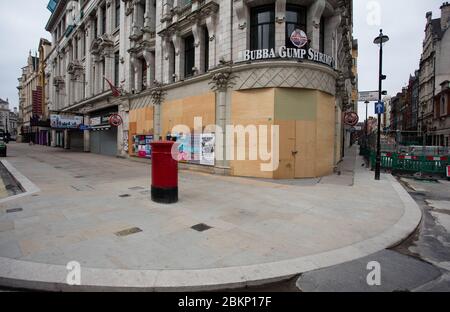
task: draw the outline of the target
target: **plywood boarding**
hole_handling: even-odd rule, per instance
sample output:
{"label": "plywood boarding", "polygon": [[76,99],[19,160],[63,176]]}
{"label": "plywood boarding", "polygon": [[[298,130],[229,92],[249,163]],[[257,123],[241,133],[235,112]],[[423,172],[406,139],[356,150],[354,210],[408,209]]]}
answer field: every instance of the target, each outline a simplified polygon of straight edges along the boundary
{"label": "plywood boarding", "polygon": [[[293,89],[279,88],[275,90],[275,124],[280,125],[280,167],[277,173],[275,174],[276,178],[305,178],[316,177],[326,175],[331,173],[333,169],[335,129],[334,104],[334,97],[315,90]],[[294,162],[293,172],[289,170]],[[292,155],[292,151],[297,151],[297,155]],[[292,136],[294,139],[294,146],[292,146]]]}
{"label": "plywood boarding", "polygon": [[316,176],[324,176],[332,174],[334,166],[335,126],[335,102],[334,97],[318,90],[317,115],[316,149]]}
{"label": "plywood boarding", "polygon": [[281,121],[279,120],[275,122],[279,127],[280,131],[279,160],[279,166],[274,175],[275,179],[295,179],[295,156],[293,153],[296,149],[296,121]]}
{"label": "plywood boarding", "polygon": [[185,125],[193,131],[194,127],[194,117],[202,117],[203,121],[203,127],[215,124],[215,93],[211,92],[207,93],[176,100],[164,102],[162,105],[162,114],[161,118],[162,124],[162,134],[165,135],[172,131],[173,127],[180,125]]}
{"label": "plywood boarding", "polygon": [[313,90],[286,88],[276,88],[275,93],[276,102],[275,109],[275,120],[306,120],[311,121],[317,119],[317,109],[316,105],[317,101],[317,91]]}
{"label": "plywood boarding", "polygon": [[[271,133],[271,128],[273,124],[274,116],[274,89],[271,88],[267,89],[257,89],[241,91],[236,91],[232,93],[231,115],[231,123],[236,126],[240,125],[244,127],[253,126],[259,128],[259,126],[266,126],[269,134]],[[232,175],[267,178],[273,178],[273,171],[266,172],[261,170],[261,166],[264,162],[260,159],[258,150],[257,160],[250,160],[249,155],[249,137],[247,134],[245,146],[246,160],[237,160],[237,153],[234,156],[236,160],[230,161]],[[271,141],[269,136],[267,150],[271,151]],[[239,147],[237,137],[234,140],[236,147]]]}
{"label": "plywood boarding", "polygon": [[140,135],[153,134],[154,130],[154,107],[146,107],[130,111],[129,116],[129,154],[132,155],[133,151],[133,135]]}

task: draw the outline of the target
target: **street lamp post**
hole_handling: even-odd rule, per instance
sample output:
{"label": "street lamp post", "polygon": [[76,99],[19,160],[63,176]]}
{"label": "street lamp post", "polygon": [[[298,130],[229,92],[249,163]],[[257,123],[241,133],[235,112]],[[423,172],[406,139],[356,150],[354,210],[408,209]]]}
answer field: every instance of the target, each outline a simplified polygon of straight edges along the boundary
{"label": "street lamp post", "polygon": [[[379,36],[374,40],[374,44],[379,45],[379,98],[378,100],[380,104],[382,100],[382,82],[387,78],[383,74],[383,44],[389,41],[389,37],[383,34],[381,29]],[[381,113],[378,113],[378,121],[377,144],[377,152],[376,159],[375,176],[375,180],[380,180],[381,174]]]}

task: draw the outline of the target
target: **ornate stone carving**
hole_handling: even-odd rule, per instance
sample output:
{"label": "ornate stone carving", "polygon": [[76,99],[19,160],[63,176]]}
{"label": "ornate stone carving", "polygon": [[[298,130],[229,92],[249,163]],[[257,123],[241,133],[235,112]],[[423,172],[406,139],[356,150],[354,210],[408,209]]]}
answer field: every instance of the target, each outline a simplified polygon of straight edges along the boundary
{"label": "ornate stone carving", "polygon": [[233,87],[235,84],[234,80],[238,77],[229,70],[225,70],[214,74],[211,79],[212,80],[208,83],[211,85],[211,89],[214,91],[226,91],[229,87]]}
{"label": "ornate stone carving", "polygon": [[164,89],[163,88],[164,85],[161,83],[155,80],[154,85],[155,86],[151,92],[151,96],[152,102],[156,105],[160,105],[164,100],[166,93]]}

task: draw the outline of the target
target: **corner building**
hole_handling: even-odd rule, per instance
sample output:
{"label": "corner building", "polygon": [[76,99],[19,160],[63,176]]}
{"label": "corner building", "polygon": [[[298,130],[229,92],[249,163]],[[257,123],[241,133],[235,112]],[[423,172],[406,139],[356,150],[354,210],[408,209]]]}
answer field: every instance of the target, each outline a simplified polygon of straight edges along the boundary
{"label": "corner building", "polygon": [[[280,164],[275,172],[260,171],[264,160],[221,160],[221,158],[187,162],[184,166],[205,171],[238,176],[262,177],[275,179],[317,177],[330,174],[343,156],[345,131],[342,121],[344,112],[352,110],[351,94],[356,82],[352,67],[352,1],[322,0],[279,0],[275,1],[251,0],[201,0],[123,1],[119,4],[107,0],[104,11],[100,0],[92,8],[89,32],[104,34],[87,40],[86,57],[79,66],[72,66],[72,72],[79,70],[85,82],[83,90],[75,92],[76,101],[62,110],[84,116],[84,122],[94,119],[97,123],[99,112],[117,111],[124,121],[120,127],[108,129],[116,135],[108,140],[114,144],[117,156],[134,157],[146,155],[145,145],[149,140],[181,134],[171,131],[175,125],[186,125],[194,133],[194,117],[201,117],[203,126],[215,124],[226,130],[227,125],[241,126],[278,125],[280,129]],[[209,133],[206,140],[193,138],[193,145],[204,149],[212,135],[214,144],[208,151],[223,151],[224,155],[241,143],[236,139],[234,146],[226,145],[225,134]],[[103,74],[122,89],[122,97],[112,97],[111,92],[101,79]],[[84,150],[93,152],[93,132],[97,126],[84,131]],[[106,11],[106,25],[117,13],[119,17],[117,30],[103,26]],[[250,144],[248,138],[245,143],[247,152]],[[99,142],[107,142],[102,136]]]}

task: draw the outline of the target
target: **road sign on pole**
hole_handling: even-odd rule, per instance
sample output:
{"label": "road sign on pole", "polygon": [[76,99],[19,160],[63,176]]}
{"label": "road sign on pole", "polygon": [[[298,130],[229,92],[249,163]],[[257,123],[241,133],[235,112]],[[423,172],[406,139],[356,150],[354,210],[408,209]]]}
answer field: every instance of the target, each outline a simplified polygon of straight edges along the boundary
{"label": "road sign on pole", "polygon": [[378,101],[379,93],[378,91],[362,91],[364,92],[359,92],[359,101],[362,102],[367,102]]}
{"label": "road sign on pole", "polygon": [[375,114],[380,114],[380,115],[385,113],[385,107],[384,102],[376,102],[375,105]]}

